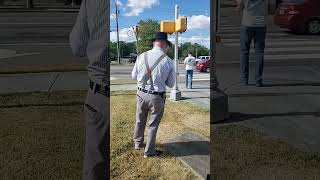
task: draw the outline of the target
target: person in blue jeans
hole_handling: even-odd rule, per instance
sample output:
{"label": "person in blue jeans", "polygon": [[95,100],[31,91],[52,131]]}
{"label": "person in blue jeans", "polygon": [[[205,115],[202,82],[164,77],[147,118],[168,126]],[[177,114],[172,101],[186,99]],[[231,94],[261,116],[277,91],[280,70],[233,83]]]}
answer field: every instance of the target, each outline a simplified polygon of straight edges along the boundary
{"label": "person in blue jeans", "polygon": [[272,14],[275,12],[276,4],[276,0],[237,0],[237,10],[240,14],[242,11],[242,17],[240,37],[240,78],[243,85],[248,85],[249,77],[249,58],[251,43],[253,39],[254,43],[256,59],[255,70],[256,70],[255,75],[256,87],[262,87],[263,85],[262,80],[263,82],[264,60],[264,54],[265,44],[267,29],[267,20],[268,14]]}
{"label": "person in blue jeans", "polygon": [[185,65],[186,71],[186,88],[191,89],[192,89],[192,85],[193,71],[194,67],[196,63],[196,61],[195,57],[192,56],[191,52],[189,52],[187,57],[185,58],[184,63],[186,66]]}

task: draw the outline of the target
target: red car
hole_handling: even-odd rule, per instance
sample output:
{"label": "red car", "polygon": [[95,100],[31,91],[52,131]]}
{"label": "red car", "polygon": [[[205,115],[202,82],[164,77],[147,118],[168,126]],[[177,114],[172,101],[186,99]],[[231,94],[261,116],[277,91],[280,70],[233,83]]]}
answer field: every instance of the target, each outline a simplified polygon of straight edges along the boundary
{"label": "red car", "polygon": [[276,13],[273,18],[274,24],[282,28],[287,28],[297,32],[313,34],[319,34],[320,32],[320,0],[282,0],[282,3],[280,3]]}
{"label": "red car", "polygon": [[198,60],[200,61],[196,64],[196,69],[201,72],[210,72],[210,59],[206,59],[202,60]]}

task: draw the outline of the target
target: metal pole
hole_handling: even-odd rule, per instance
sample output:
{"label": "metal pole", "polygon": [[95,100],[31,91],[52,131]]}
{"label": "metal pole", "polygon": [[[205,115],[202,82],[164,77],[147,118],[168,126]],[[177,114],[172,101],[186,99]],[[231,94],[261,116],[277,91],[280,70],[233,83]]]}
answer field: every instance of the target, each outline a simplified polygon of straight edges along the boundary
{"label": "metal pole", "polygon": [[118,60],[118,64],[121,64],[120,59],[120,46],[119,37],[119,33],[118,18],[118,10],[117,1],[115,1],[116,13],[116,19],[117,33],[117,48]]}
{"label": "metal pole", "polygon": [[74,0],[72,0],[71,6],[72,6],[73,9],[74,7]]}
{"label": "metal pole", "polygon": [[138,38],[136,30],[137,32],[137,25],[136,27],[132,27],[133,29],[134,35],[135,33],[136,41],[136,50],[137,56],[139,54],[138,45]]}
{"label": "metal pole", "polygon": [[26,0],[26,6],[29,10],[29,8],[33,8],[33,0]]}
{"label": "metal pole", "polygon": [[217,23],[218,5],[218,1],[217,0],[213,0],[213,5],[210,7],[213,8],[211,15],[212,20],[213,18],[214,23],[210,23],[210,28],[211,43],[210,47],[211,51],[210,54],[212,61],[210,69],[211,69],[210,80],[211,78],[211,88],[212,90],[216,90],[218,87],[218,82],[216,72],[216,39],[217,29],[215,29],[219,26],[217,26],[218,22]]}
{"label": "metal pole", "polygon": [[[175,80],[175,84],[173,88],[173,89],[170,94],[170,98],[176,101],[181,99],[181,91],[179,91],[178,86],[178,80],[179,70],[178,65],[179,67],[178,58],[178,32],[175,32],[175,54],[174,52],[175,66],[176,73]],[[176,21],[179,17],[179,7],[176,3],[175,8],[175,19]]]}
{"label": "metal pole", "polygon": [[216,40],[217,36],[217,32],[218,24],[220,19],[218,18],[220,11],[219,12],[220,7],[218,5],[220,0],[214,0],[211,2],[210,15],[211,13],[210,26],[210,35],[211,39],[210,46],[210,55],[211,59],[210,68],[210,123],[215,123],[229,118],[230,117],[228,104],[228,96],[218,88],[219,83],[218,82],[216,71],[216,50],[217,44]]}

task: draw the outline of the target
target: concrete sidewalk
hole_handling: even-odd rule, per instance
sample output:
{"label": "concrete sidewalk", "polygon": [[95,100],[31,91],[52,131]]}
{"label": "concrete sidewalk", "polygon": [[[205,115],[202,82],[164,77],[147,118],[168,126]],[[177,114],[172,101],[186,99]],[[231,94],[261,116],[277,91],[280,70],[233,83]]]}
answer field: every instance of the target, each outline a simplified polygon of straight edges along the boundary
{"label": "concrete sidewalk", "polygon": [[[38,73],[16,74],[0,74],[0,84],[5,84],[2,86],[0,86],[0,94],[4,94],[24,92],[41,91],[48,91],[50,87],[51,91],[64,90],[86,90],[88,87],[88,79],[87,72],[83,71],[77,72],[64,72],[60,73],[56,72],[44,73]],[[198,85],[194,82],[194,89],[186,89],[184,83],[179,83],[178,86],[182,93],[183,101],[187,101],[192,103],[198,106],[209,110],[209,98],[210,96],[209,85]],[[110,91],[129,90],[137,90],[137,84],[123,84],[121,85],[111,85]],[[171,89],[167,89],[167,96],[169,98]],[[52,85],[55,80],[55,84],[51,87]]]}
{"label": "concrete sidewalk", "polygon": [[[193,89],[188,89],[184,87],[184,83],[180,83],[178,84],[179,90],[180,90],[182,95],[182,100],[180,101],[186,101],[191,103],[201,108],[203,108],[209,110],[210,106],[209,97],[210,99],[210,92],[209,85],[205,86],[200,86],[194,85]],[[137,85],[135,84],[127,84],[123,85],[111,85],[111,91],[131,90],[135,90],[137,89]],[[170,91],[173,89],[168,88],[167,91],[167,97],[169,100],[170,95]]]}
{"label": "concrete sidewalk", "polygon": [[[231,118],[227,121],[212,125],[212,127],[223,126],[231,124],[239,124],[256,129],[262,133],[294,145],[299,148],[305,151],[320,152],[320,87],[320,75],[319,66],[311,66],[307,65],[293,66],[288,65],[285,67],[265,67],[265,87],[258,88],[253,84],[246,86],[239,85],[239,68],[235,67],[218,67],[218,77],[220,84],[220,89],[224,90],[229,97],[229,110],[231,114]],[[254,69],[253,65],[250,70]],[[253,70],[250,75],[254,74]]]}

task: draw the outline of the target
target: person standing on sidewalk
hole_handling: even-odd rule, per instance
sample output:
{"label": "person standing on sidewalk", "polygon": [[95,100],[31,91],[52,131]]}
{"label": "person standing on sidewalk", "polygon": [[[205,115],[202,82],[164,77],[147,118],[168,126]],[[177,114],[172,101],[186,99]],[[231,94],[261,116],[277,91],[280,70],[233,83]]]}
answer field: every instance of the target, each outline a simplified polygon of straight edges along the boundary
{"label": "person standing on sidewalk", "polygon": [[89,85],[87,95],[85,102],[86,125],[85,151],[84,155],[82,179],[85,180],[105,180],[109,179],[109,173],[110,149],[109,145],[110,139],[110,108],[109,67],[108,55],[109,29],[109,1],[101,0],[83,0],[75,23],[69,38],[73,54],[80,57],[87,56],[89,60],[89,64],[87,67],[89,79]]}
{"label": "person standing on sidewalk", "polygon": [[267,28],[267,22],[268,14],[274,14],[276,7],[276,0],[237,0],[237,10],[240,14],[242,11],[242,24],[240,36],[240,69],[241,73],[240,77],[243,85],[248,85],[249,75],[249,56],[252,38],[254,41],[255,52],[256,58],[256,66],[255,79],[257,87],[263,87],[262,79],[264,67],[264,55],[265,43]]}
{"label": "person standing on sidewalk", "polygon": [[148,114],[150,113],[148,132],[148,140],[147,138],[144,154],[144,158],[155,156],[159,156],[162,152],[155,149],[157,131],[164,112],[166,93],[166,86],[173,88],[175,81],[175,71],[173,62],[165,53],[167,47],[171,46],[171,42],[167,40],[167,34],[162,32],[157,32],[152,40],[153,44],[153,49],[145,52],[138,56],[132,72],[132,78],[137,80],[138,88],[137,95],[136,120],[133,139],[134,143],[134,147],[137,151],[143,147],[145,126],[147,121]]}
{"label": "person standing on sidewalk", "polygon": [[184,63],[186,66],[185,65],[186,73],[186,88],[191,89],[192,89],[192,83],[193,73],[194,67],[196,63],[196,61],[195,57],[193,57],[191,52],[189,52],[188,55],[189,56],[185,58]]}

